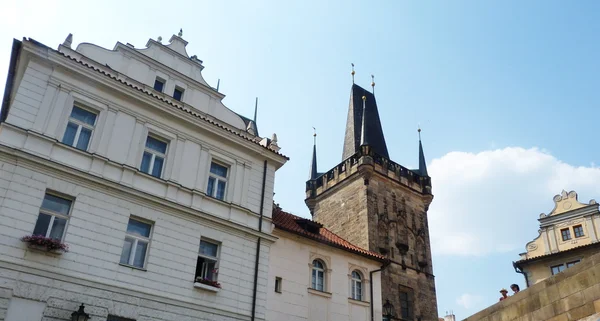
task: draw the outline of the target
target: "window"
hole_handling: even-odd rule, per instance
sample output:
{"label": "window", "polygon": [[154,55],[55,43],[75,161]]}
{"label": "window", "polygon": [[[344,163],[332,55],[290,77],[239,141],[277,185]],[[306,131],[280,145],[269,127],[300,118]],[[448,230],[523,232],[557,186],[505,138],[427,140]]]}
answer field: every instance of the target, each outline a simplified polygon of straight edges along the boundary
{"label": "window", "polygon": [[179,87],[175,87],[173,95],[173,98],[176,100],[181,101],[183,96],[184,91],[185,90]]}
{"label": "window", "polygon": [[582,237],[584,236],[584,232],[582,226],[580,225],[578,225],[573,227],[575,237],[577,238]]}
{"label": "window", "polygon": [[357,271],[353,271],[351,275],[352,276],[351,283],[351,297],[352,299],[362,301],[362,279],[361,274]]}
{"label": "window", "polygon": [[282,278],[280,277],[276,277],[275,280],[275,292],[280,293],[282,293]]}
{"label": "window", "polygon": [[406,320],[412,320],[412,302],[411,293],[407,292],[400,292],[400,315],[401,319]]}
{"label": "window", "polygon": [[124,318],[112,315],[110,315],[107,317],[107,321],[135,321],[134,319]]}
{"label": "window", "polygon": [[69,216],[72,203],[72,200],[65,199],[51,194],[46,193],[42,202],[39,215],[36,224],[34,228],[33,235],[39,235],[62,241]]}
{"label": "window", "polygon": [[574,260],[576,261],[568,262],[567,261],[566,267],[569,268],[581,262],[579,261],[581,260]]}
{"label": "window", "polygon": [[218,273],[218,253],[219,245],[215,243],[203,240],[201,240],[197,263],[195,276],[195,280],[199,278],[211,281],[215,281]]}
{"label": "window", "polygon": [[158,77],[156,77],[154,84],[154,88],[156,91],[163,92],[165,82],[166,81]]}
{"label": "window", "polygon": [[152,136],[148,135],[146,142],[140,170],[151,175],[155,177],[160,178],[163,170],[164,164],[167,148],[167,143]]}
{"label": "window", "polygon": [[210,170],[207,189],[207,194],[212,197],[222,200],[224,200],[225,196],[226,186],[227,180],[228,168],[217,163],[211,162]]}
{"label": "window", "polygon": [[318,260],[314,260],[313,262],[312,273],[312,283],[311,288],[319,291],[323,291],[325,290],[324,285],[324,281],[325,267],[322,261]]}
{"label": "window", "polygon": [[90,142],[97,116],[96,114],[76,106],[73,107],[62,141],[62,143],[69,145],[78,149],[86,151]]}
{"label": "window", "polygon": [[565,269],[565,266],[562,264],[554,266],[551,267],[552,276],[553,275],[554,275],[561,272]]}
{"label": "window", "polygon": [[571,238],[570,231],[567,227],[566,229],[561,229],[562,239],[564,241],[570,240]]}
{"label": "window", "polygon": [[144,268],[148,250],[152,225],[132,218],[130,218],[128,223],[126,235],[120,261],[120,263],[140,268]]}

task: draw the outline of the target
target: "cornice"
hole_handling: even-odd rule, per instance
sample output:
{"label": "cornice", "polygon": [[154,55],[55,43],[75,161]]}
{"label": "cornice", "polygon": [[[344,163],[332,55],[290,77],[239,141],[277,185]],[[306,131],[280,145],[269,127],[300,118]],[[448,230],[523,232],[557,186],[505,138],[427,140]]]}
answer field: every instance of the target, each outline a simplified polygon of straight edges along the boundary
{"label": "cornice", "polygon": [[590,216],[596,214],[600,214],[599,209],[598,211],[599,204],[593,204],[568,212],[550,216],[546,216],[538,219],[541,228],[548,227],[576,218]]}
{"label": "cornice", "polygon": [[[68,166],[10,147],[0,145],[0,160],[28,168],[56,178],[68,181],[136,204],[142,206],[149,206],[149,202],[164,213],[188,220],[192,217],[202,218],[202,224],[246,238],[250,235],[274,242],[276,238],[270,235],[228,220],[223,219],[201,211],[174,202],[115,182],[110,181]],[[259,215],[247,209],[228,203],[229,206],[241,209],[248,215],[252,215],[260,219]],[[263,216],[263,220],[272,224],[272,220],[267,217]],[[193,190],[192,193],[204,195],[204,193]]]}

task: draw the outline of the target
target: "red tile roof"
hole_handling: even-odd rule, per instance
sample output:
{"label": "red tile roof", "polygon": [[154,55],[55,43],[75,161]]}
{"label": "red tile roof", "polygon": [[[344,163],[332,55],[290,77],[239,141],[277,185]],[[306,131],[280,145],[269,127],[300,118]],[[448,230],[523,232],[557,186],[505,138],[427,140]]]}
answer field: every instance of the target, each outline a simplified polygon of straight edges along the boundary
{"label": "red tile roof", "polygon": [[164,102],[172,106],[188,113],[200,119],[238,136],[244,139],[254,143],[279,156],[284,157],[287,161],[290,158],[265,146],[241,133],[226,126],[201,114],[191,110],[172,101],[136,85],[128,82],[113,75],[104,70],[64,53],[49,47],[33,39],[29,38],[28,40],[36,45],[44,47],[56,53],[76,62],[86,67],[94,70],[114,80],[146,94]]}
{"label": "red tile roof", "polygon": [[513,265],[518,265],[518,266],[524,263],[530,263],[530,262],[549,257],[561,255],[565,253],[565,252],[569,252],[584,248],[593,247],[597,246],[600,247],[600,243],[591,243],[589,244],[581,245],[562,251],[540,255],[533,257],[532,257],[514,262],[513,261]]}
{"label": "red tile roof", "polygon": [[279,206],[275,205],[273,211],[272,220],[276,228],[302,236],[312,240],[363,256],[380,261],[386,261],[385,257],[377,253],[363,249],[350,243],[327,229],[323,227],[318,228],[318,233],[312,233],[303,228],[299,223],[308,221],[320,226],[320,224],[310,220],[296,216],[282,210]]}

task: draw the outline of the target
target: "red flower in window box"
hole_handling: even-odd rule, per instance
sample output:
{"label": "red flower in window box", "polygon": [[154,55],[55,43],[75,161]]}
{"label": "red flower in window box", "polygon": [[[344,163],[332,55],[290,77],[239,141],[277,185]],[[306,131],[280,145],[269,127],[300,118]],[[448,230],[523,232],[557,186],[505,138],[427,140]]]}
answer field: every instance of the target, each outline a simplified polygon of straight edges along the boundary
{"label": "red flower in window box", "polygon": [[50,252],[57,252],[55,251],[64,252],[68,252],[68,245],[63,243],[58,240],[39,235],[32,235],[30,236],[25,236],[21,238],[21,241],[28,243],[29,246],[38,248],[43,249]]}
{"label": "red flower in window box", "polygon": [[199,277],[197,279],[196,277],[196,282],[199,283],[207,285],[218,288],[221,288],[221,284],[216,281],[211,280]]}

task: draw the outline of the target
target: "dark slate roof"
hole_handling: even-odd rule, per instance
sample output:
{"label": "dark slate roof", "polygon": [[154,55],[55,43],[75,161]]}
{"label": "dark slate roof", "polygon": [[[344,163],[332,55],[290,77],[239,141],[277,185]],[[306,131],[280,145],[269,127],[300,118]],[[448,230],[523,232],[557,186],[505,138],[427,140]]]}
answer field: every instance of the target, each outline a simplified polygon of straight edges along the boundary
{"label": "dark slate roof", "polygon": [[365,136],[368,137],[368,144],[374,152],[384,157],[389,159],[389,156],[379,116],[375,97],[372,93],[357,85],[353,84],[350,98],[344,143],[342,161],[353,155],[359,150],[361,143],[361,135],[363,128],[363,103],[362,96],[366,96],[366,110],[367,116],[365,120]]}
{"label": "dark slate roof", "polygon": [[313,147],[313,153],[311,162],[311,166],[309,174],[309,180],[313,180],[317,178],[319,175],[318,171],[317,170],[317,161],[316,146],[316,142]]}
{"label": "dark slate roof", "polygon": [[419,167],[418,174],[421,176],[425,177],[429,176],[427,170],[426,163],[423,150],[422,144],[420,138],[419,141]]}

